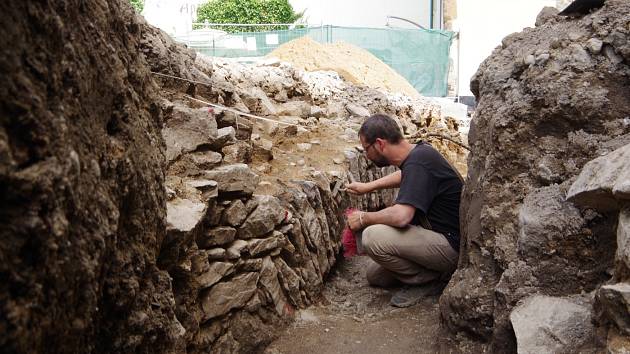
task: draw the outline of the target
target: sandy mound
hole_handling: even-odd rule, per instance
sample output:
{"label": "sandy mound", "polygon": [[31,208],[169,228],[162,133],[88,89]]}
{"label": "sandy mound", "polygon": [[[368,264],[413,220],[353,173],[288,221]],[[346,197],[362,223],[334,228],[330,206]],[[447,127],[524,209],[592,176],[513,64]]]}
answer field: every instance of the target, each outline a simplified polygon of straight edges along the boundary
{"label": "sandy mound", "polygon": [[296,67],[307,71],[330,70],[336,71],[345,79],[355,84],[381,89],[394,93],[403,93],[412,97],[421,96],[408,81],[383,62],[366,50],[344,42],[337,42],[333,44],[321,44],[305,36],[286,43],[276,49],[268,55],[290,63]]}

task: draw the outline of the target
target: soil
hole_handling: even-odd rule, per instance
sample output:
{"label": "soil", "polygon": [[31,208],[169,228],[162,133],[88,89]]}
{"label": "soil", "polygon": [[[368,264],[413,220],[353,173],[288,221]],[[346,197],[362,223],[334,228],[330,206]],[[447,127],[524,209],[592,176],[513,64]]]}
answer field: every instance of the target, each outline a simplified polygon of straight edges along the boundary
{"label": "soil", "polygon": [[355,84],[381,89],[391,92],[403,93],[411,97],[421,96],[408,81],[386,64],[366,50],[344,42],[338,42],[330,44],[321,44],[306,36],[286,43],[277,48],[268,55],[290,63],[297,68],[308,71],[330,70],[335,71],[346,80]]}
{"label": "soil", "polygon": [[[261,139],[266,139],[273,142],[273,159],[268,161],[255,154],[251,166],[255,170],[266,163],[272,167],[267,173],[261,174],[262,181],[270,182],[272,186],[264,183],[260,186],[258,192],[265,190],[265,194],[273,194],[272,188],[280,186],[275,182],[279,179],[285,181],[296,179],[311,179],[310,172],[315,171],[329,172],[334,171],[345,171],[345,160],[344,151],[361,145],[358,138],[353,136],[342,139],[340,135],[345,135],[339,126],[319,125],[307,128],[307,131],[290,136],[285,135],[280,132],[272,136],[266,134],[259,124],[254,127],[254,133],[261,135]],[[312,147],[307,151],[300,151],[297,145],[302,143],[309,143]],[[342,163],[336,164],[334,160]],[[300,159],[304,162],[301,166]]]}
{"label": "soil", "polygon": [[439,351],[439,323],[438,296],[427,297],[418,304],[408,308],[396,308],[389,305],[389,300],[397,288],[387,289],[370,287],[365,278],[365,268],[370,261],[368,257],[364,256],[341,260],[331,274],[318,302],[308,308],[298,312],[294,324],[266,349],[267,354],[288,354],[292,353],[309,354],[338,353],[434,353]]}

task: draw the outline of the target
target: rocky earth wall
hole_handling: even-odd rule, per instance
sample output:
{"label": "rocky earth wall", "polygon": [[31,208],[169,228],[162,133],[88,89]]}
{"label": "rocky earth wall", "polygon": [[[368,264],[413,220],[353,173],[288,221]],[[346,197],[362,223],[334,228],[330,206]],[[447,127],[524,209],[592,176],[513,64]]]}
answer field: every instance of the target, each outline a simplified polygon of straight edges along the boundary
{"label": "rocky earth wall", "polygon": [[156,262],[165,235],[166,199],[164,191],[164,142],[161,136],[162,116],[156,101],[158,92],[142,56],[138,56],[140,26],[131,7],[124,1],[65,1],[5,1],[0,4],[3,19],[0,24],[0,70],[3,80],[0,91],[0,269],[0,346],[5,353],[152,352],[181,352],[185,350],[183,338],[184,329],[175,316],[175,302],[168,273],[158,268]]}
{"label": "rocky earth wall", "polygon": [[[613,188],[609,186],[606,193],[590,194],[595,203],[581,202],[578,197],[567,200],[567,194],[583,166],[598,156],[621,154],[613,151],[630,143],[630,40],[630,3],[622,0],[608,0],[602,8],[578,17],[559,17],[556,9],[546,8],[537,18],[536,27],[508,36],[479,69],[470,85],[479,103],[469,136],[472,151],[468,161],[468,175],[463,195],[461,224],[463,235],[459,266],[440,301],[443,322],[448,329],[486,343],[492,352],[530,352],[597,352],[608,346],[609,350],[624,341],[613,335],[606,343],[605,325],[592,326],[590,321],[603,317],[618,330],[625,334],[627,316],[611,315],[618,310],[627,313],[627,280],[624,256],[627,252],[625,214],[618,215],[623,203],[610,201],[625,198],[624,186],[615,198]],[[599,310],[592,312],[594,300]],[[627,158],[622,165],[627,169]]]}

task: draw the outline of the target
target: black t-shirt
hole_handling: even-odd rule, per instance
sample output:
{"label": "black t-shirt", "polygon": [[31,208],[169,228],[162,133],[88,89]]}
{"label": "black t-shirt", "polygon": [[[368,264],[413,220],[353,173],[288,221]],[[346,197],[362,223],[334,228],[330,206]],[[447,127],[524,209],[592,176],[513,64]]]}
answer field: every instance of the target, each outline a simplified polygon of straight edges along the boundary
{"label": "black t-shirt", "polygon": [[460,235],[459,224],[459,210],[461,193],[463,184],[457,174],[441,154],[430,145],[426,143],[419,143],[410,153],[400,166],[402,173],[400,188],[396,202],[398,204],[407,204],[415,207],[416,211],[411,223],[413,225],[420,225],[420,217],[425,214],[433,230],[444,235],[454,250],[458,252]]}

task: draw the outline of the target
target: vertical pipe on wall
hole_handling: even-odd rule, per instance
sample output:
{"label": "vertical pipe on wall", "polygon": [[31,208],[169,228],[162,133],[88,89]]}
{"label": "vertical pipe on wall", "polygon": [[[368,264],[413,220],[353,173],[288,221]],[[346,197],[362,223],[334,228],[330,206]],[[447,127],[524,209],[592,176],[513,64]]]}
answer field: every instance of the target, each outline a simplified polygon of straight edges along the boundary
{"label": "vertical pipe on wall", "polygon": [[434,10],[434,1],[436,0],[430,0],[429,2],[430,6],[429,13],[430,15],[429,28],[432,29],[434,28],[434,18],[433,14]]}

